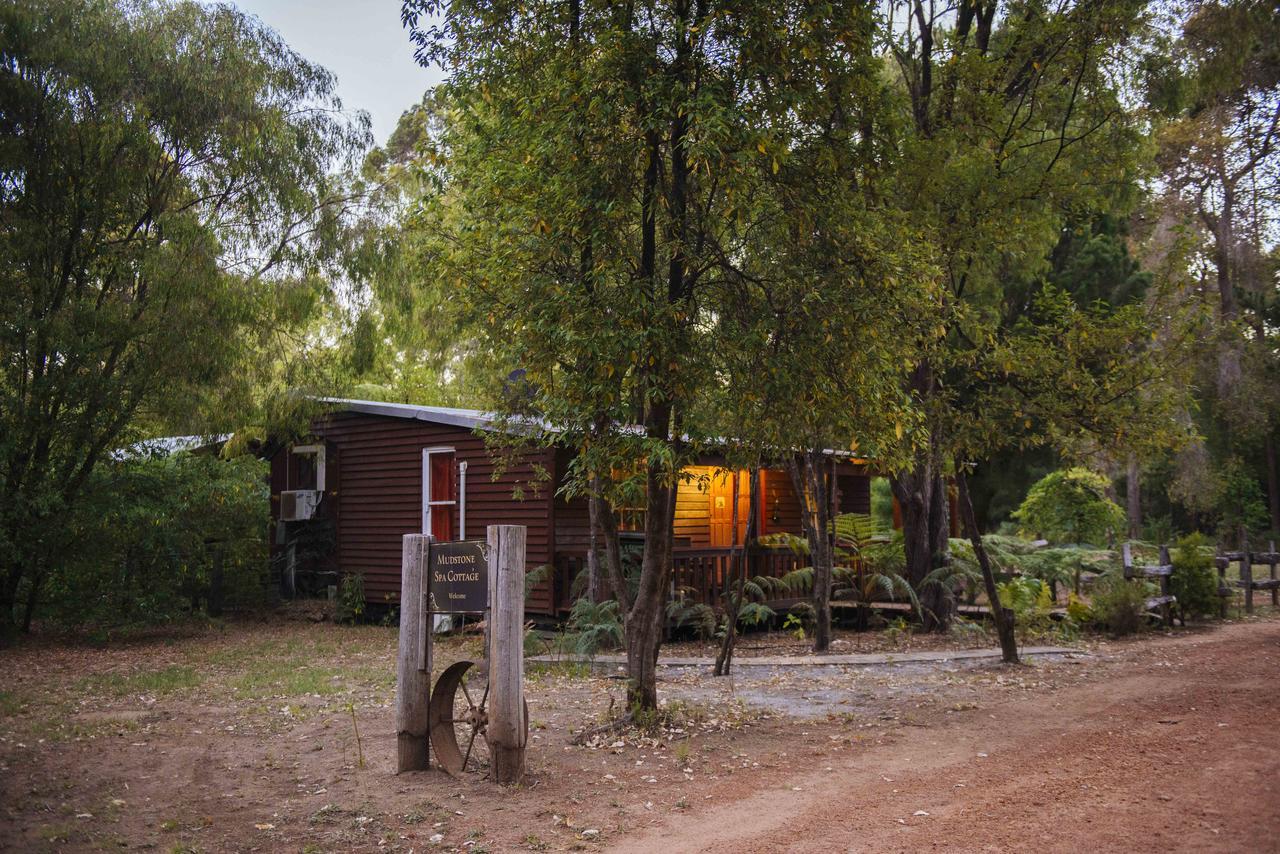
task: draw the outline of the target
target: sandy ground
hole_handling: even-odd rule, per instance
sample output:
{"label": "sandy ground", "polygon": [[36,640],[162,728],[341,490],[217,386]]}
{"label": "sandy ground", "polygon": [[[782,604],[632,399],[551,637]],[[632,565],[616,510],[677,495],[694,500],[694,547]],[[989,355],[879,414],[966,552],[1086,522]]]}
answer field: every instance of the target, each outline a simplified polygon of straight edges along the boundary
{"label": "sandy ground", "polygon": [[[458,782],[438,772],[393,775],[393,631],[321,625],[238,625],[188,638],[166,638],[102,650],[38,643],[0,654],[0,850],[323,851],[513,851],[1046,850],[1280,850],[1280,621],[1264,619],[1089,646],[1088,655],[1054,656],[1015,669],[979,662],[849,668],[742,668],[731,682],[680,669],[664,672],[659,692],[671,706],[673,723],[654,736],[606,737],[581,747],[570,744],[572,732],[596,722],[621,694],[619,681],[581,671],[531,674],[528,687],[534,730],[526,785],[501,790],[474,774]],[[475,650],[454,644],[440,655],[440,667]]]}

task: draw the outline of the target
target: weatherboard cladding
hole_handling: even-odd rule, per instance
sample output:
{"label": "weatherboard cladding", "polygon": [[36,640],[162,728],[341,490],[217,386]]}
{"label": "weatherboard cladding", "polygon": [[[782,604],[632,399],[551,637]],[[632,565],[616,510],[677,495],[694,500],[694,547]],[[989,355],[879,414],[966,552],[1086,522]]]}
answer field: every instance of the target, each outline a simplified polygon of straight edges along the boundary
{"label": "weatherboard cladding", "polygon": [[[531,453],[523,462],[507,466],[495,480],[495,464],[476,429],[493,425],[486,413],[470,410],[333,399],[325,401],[343,407],[315,421],[313,433],[327,445],[327,490],[319,514],[335,521],[337,568],[363,573],[366,598],[371,602],[395,602],[399,597],[402,535],[422,531],[422,449],[452,446],[456,462],[466,461],[466,535],[481,539],[488,524],[524,524],[527,528],[527,566],[530,570],[552,562],[556,553],[583,555],[589,540],[588,506],[583,498],[567,502],[552,497],[568,466],[568,452],[547,449]],[[682,483],[677,494],[675,532],[677,548],[707,548],[710,544],[709,498],[696,480]],[[764,531],[801,533],[799,504],[787,474],[779,469],[764,472]],[[862,467],[842,461],[839,466],[839,511],[869,513],[869,480]],[[294,456],[283,448],[273,459],[271,478],[273,518],[279,515],[278,494],[293,483],[289,471]],[[545,580],[531,589],[526,607],[533,613],[553,613],[551,583]],[[555,473],[554,484],[535,479],[535,464]],[[694,473],[710,473],[720,461],[709,457]],[[453,537],[459,537],[456,515]]]}
{"label": "weatherboard cladding", "polygon": [[[486,525],[519,524],[527,525],[527,565],[531,569],[551,561],[549,497],[546,485],[534,485],[534,470],[529,461],[509,466],[495,482],[494,465],[481,438],[466,424],[441,424],[398,415],[373,414],[347,409],[318,419],[313,432],[335,448],[342,463],[341,479],[337,487],[337,561],[344,571],[359,571],[363,574],[366,597],[370,602],[397,601],[400,587],[402,535],[422,531],[422,450],[429,447],[454,447],[456,461],[467,461],[466,490],[466,535],[473,539],[484,538]],[[528,605],[532,611],[551,606],[549,585],[531,591]],[[512,497],[516,486],[523,488],[524,499]],[[453,536],[459,535],[457,516]]]}

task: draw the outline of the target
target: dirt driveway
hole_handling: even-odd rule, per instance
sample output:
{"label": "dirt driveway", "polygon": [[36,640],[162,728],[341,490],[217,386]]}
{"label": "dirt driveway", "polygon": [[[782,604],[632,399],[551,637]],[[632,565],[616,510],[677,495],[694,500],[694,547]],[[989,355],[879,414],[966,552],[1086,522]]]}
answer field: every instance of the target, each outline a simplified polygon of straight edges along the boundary
{"label": "dirt driveway", "polygon": [[765,786],[695,818],[670,821],[613,848],[618,852],[687,851],[759,852],[833,850],[866,851],[1280,851],[1280,622],[1229,626],[1215,632],[1151,643],[1105,676],[1054,694],[1004,702],[971,719],[921,730],[855,757],[827,758],[822,769],[791,778],[787,787]]}
{"label": "dirt driveway", "polygon": [[[1047,658],[1013,670],[992,664],[852,668],[737,676],[733,686],[690,672],[666,672],[660,687],[676,722],[654,737],[603,738],[584,748],[570,744],[570,732],[594,722],[622,692],[618,681],[578,671],[529,674],[528,688],[534,728],[527,785],[502,791],[475,776],[457,782],[437,772],[393,775],[393,630],[304,624],[230,626],[195,637],[162,639],[104,650],[41,643],[0,653],[0,850],[323,851],[660,851],[897,850],[1280,851],[1280,620],[1258,620],[1116,644],[1093,644],[1087,656]],[[783,699],[787,710],[824,697],[820,718],[765,712],[751,705],[763,696]],[[444,649],[439,665],[475,652],[465,643]]]}

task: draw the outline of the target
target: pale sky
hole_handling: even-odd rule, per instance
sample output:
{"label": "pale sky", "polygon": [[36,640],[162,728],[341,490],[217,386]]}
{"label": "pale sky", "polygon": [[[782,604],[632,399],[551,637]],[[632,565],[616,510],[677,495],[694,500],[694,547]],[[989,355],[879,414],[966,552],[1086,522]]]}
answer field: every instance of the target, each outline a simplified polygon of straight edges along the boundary
{"label": "pale sky", "polygon": [[400,0],[233,0],[235,5],[277,31],[296,52],[336,74],[339,95],[346,110],[363,109],[370,114],[377,144],[384,144],[402,112],[420,99],[423,93],[442,78],[438,68],[425,69],[415,63],[407,31],[400,26]]}

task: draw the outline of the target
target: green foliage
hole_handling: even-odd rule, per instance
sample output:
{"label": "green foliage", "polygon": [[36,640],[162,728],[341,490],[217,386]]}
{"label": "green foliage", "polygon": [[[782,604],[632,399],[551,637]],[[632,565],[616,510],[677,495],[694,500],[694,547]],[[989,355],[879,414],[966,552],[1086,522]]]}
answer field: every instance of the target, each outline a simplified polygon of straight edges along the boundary
{"label": "green foliage", "polygon": [[904,617],[899,616],[890,621],[885,628],[885,637],[894,647],[899,646],[903,643],[910,640],[914,631],[914,626]]}
{"label": "green foliage", "polygon": [[888,478],[882,477],[872,477],[871,482],[871,516],[878,530],[884,532],[891,532],[893,528],[893,499],[891,486]]}
{"label": "green foliage", "polygon": [[701,640],[708,641],[716,636],[719,621],[715,609],[703,603],[690,600],[690,590],[682,589],[667,603],[666,610],[667,619],[676,627],[690,626]]}
{"label": "green foliage", "polygon": [[580,598],[573,604],[567,626],[574,648],[579,655],[591,657],[602,649],[612,649],[621,646],[623,638],[623,628],[618,603],[611,599],[596,604],[587,598]]}
{"label": "green foliage", "polygon": [[[989,535],[982,538],[995,573],[1018,573],[1053,584],[1067,585],[1074,583],[1076,572],[1102,573],[1115,565],[1115,554],[1109,551],[1078,546],[1049,547],[1039,546],[1026,538],[1001,535]],[[980,572],[970,543],[966,540],[951,539],[952,561],[965,567],[965,580],[980,584]]]}
{"label": "green foliage", "polygon": [[359,623],[363,617],[366,605],[363,578],[363,573],[356,571],[348,571],[343,574],[338,587],[336,617],[339,622],[346,623]]}
{"label": "green foliage", "polygon": [[1145,623],[1146,600],[1154,589],[1146,581],[1125,579],[1121,571],[1116,570],[1106,574],[1095,583],[1090,604],[1094,622],[1106,628],[1115,637],[1133,634],[1142,629]]}
{"label": "green foliage", "polygon": [[1074,623],[1079,626],[1085,626],[1094,623],[1096,619],[1092,608],[1073,592],[1069,596],[1067,608],[1067,616]]}
{"label": "green foliage", "polygon": [[179,453],[169,457],[114,459],[98,467],[90,478],[83,497],[65,523],[76,548],[68,550],[51,573],[37,615],[63,626],[106,629],[168,621],[194,610],[210,595],[213,569],[220,555],[225,600],[230,607],[252,607],[262,601],[267,572],[267,530],[269,501],[265,463],[248,456],[224,460],[211,455]]}
{"label": "green foliage", "polygon": [[806,630],[804,621],[801,616],[795,613],[788,613],[785,618],[782,625],[783,631],[790,633],[798,640],[803,641],[806,637]]}
{"label": "green foliage", "polygon": [[1052,612],[1055,605],[1049,584],[1036,578],[1022,576],[997,584],[998,597],[1002,606],[1013,610],[1015,618],[1015,627],[1024,638],[1041,634],[1050,629],[1053,623]]}
{"label": "green foliage", "polygon": [[1233,541],[1242,525],[1247,531],[1258,532],[1267,530],[1269,522],[1265,498],[1257,478],[1238,457],[1232,457],[1222,466],[1219,477],[1220,485],[1216,505],[1220,534]]}
{"label": "green foliage", "polygon": [[1214,564],[1214,548],[1203,534],[1193,533],[1179,539],[1172,555],[1174,571],[1170,579],[1170,592],[1177,598],[1177,607],[1184,618],[1203,618],[1217,615],[1219,608],[1218,586],[1219,581]]}
{"label": "green foliage", "polygon": [[[257,382],[275,361],[277,334],[297,328],[325,294],[323,271],[346,205],[332,171],[368,142],[367,118],[342,114],[331,75],[292,52],[276,34],[228,4],[35,0],[0,6],[5,92],[2,115],[0,249],[6,272],[0,297],[0,563],[0,635],[11,629],[15,594],[20,585],[38,598],[56,566],[80,561],[66,516],[77,508],[98,464],[142,435],[228,428],[249,418],[263,397]],[[81,595],[93,609],[99,590],[56,592],[62,603]]]}
{"label": "green foliage", "polygon": [[747,601],[742,604],[738,614],[738,622],[745,627],[753,627],[768,623],[776,616],[775,611],[760,601]]}
{"label": "green foliage", "polygon": [[1106,496],[1108,481],[1104,476],[1083,468],[1054,471],[1035,484],[1020,507],[1013,515],[1025,533],[1063,544],[1100,543],[1123,525],[1124,512]]}

